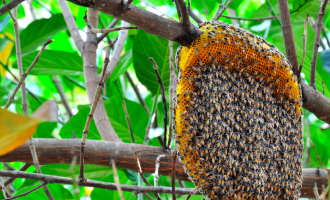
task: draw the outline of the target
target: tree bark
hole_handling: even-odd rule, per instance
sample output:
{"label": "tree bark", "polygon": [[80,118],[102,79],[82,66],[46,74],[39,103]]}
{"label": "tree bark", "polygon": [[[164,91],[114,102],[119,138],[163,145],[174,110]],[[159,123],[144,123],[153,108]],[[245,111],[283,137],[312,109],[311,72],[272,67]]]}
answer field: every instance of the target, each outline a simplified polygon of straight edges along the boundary
{"label": "tree bark", "polygon": [[[139,149],[139,159],[143,173],[155,173],[155,168],[156,158],[162,154],[166,156],[160,160],[159,174],[167,176],[172,176],[172,154],[163,151],[162,147],[157,147],[135,144],[130,144],[119,142],[115,142],[91,140],[87,140],[85,150],[85,164],[92,164],[106,166],[110,167],[109,162],[113,157],[116,161],[116,165],[118,168],[122,168],[134,171],[137,171],[136,163],[134,153]],[[60,140],[56,139],[35,139],[35,144],[38,151],[38,155],[40,164],[52,164],[56,163],[71,164],[73,156],[77,155],[79,159],[81,140],[79,139],[64,139]],[[321,169],[303,169],[303,186],[301,192],[301,197],[313,198],[313,190],[314,184],[316,181],[320,194],[322,191],[322,185],[327,186],[328,182],[327,173]],[[3,156],[0,156],[0,162],[18,162],[33,163],[27,142],[20,147]],[[189,181],[179,160],[176,165],[176,178]],[[80,163],[78,159],[76,163]]]}

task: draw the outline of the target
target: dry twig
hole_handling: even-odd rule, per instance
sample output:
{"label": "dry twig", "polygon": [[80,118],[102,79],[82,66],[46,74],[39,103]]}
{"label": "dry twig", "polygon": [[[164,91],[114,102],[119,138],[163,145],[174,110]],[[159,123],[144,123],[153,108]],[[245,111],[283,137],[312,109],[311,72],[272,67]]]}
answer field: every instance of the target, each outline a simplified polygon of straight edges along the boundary
{"label": "dry twig", "polygon": [[[93,116],[95,110],[99,99],[101,95],[102,89],[104,85],[104,78],[107,66],[108,66],[109,60],[110,51],[111,47],[109,45],[105,50],[105,58],[103,68],[99,82],[95,92],[94,98],[89,115],[87,117],[86,123],[83,131],[83,135],[81,145],[80,164],[80,175],[79,173],[80,182],[81,182],[85,181],[84,172],[84,157],[85,143],[87,138],[89,127],[91,123]],[[113,41],[116,42],[116,41],[117,40]],[[114,44],[113,42],[112,45]]]}
{"label": "dry twig", "polygon": [[150,111],[141,95],[140,91],[139,90],[135,84],[134,83],[129,73],[126,70],[125,75],[127,79],[131,85],[140,103],[150,116]]}
{"label": "dry twig", "polygon": [[222,15],[220,16],[225,18],[232,19],[241,20],[250,21],[254,21],[258,22],[258,21],[273,20],[278,19],[281,17],[279,16],[266,17],[262,18],[248,18],[238,17],[230,16]]}
{"label": "dry twig", "polygon": [[174,108],[174,100],[173,100],[175,93],[175,88],[176,80],[175,82],[176,76],[174,64],[173,53],[173,45],[172,41],[169,41],[169,57],[170,79],[169,98],[169,134],[169,138],[167,146],[168,150],[169,149],[171,145],[173,128],[172,121],[173,114]]}
{"label": "dry twig", "polygon": [[132,143],[136,143],[135,142],[134,136],[132,128],[130,121],[129,115],[128,113],[126,104],[124,100],[122,100],[123,110],[124,108],[125,117],[129,130],[131,138]]}
{"label": "dry twig", "polygon": [[167,132],[167,123],[168,119],[167,112],[167,105],[165,95],[165,91],[163,83],[160,75],[158,71],[158,66],[154,59],[153,58],[149,58],[149,60],[153,63],[153,67],[157,76],[157,80],[160,85],[161,94],[162,96],[162,100],[164,107],[164,139],[163,146],[164,150],[167,149],[167,136],[166,138]]}
{"label": "dry twig", "polygon": [[[109,32],[101,34],[98,38],[97,36],[96,42],[97,40],[97,43],[101,42],[104,38],[108,36]],[[107,29],[112,28],[115,26],[116,26],[116,25],[119,21],[119,20],[115,18],[109,25],[107,28]],[[111,43],[110,40],[109,43]]]}
{"label": "dry twig", "polygon": [[4,199],[6,200],[10,200],[15,199],[20,197],[25,196],[31,193],[36,191],[42,187],[46,186],[47,183],[45,182],[44,181],[41,185],[31,190],[26,192],[19,195]]}
{"label": "dry twig", "polygon": [[179,7],[181,15],[180,17],[181,17],[183,25],[190,29],[192,28],[192,25],[190,21],[188,12],[185,0],[175,0],[177,4],[175,5],[178,7]]}
{"label": "dry twig", "polygon": [[191,196],[197,192],[197,187],[195,187],[189,194],[186,199],[187,200],[189,200]]}
{"label": "dry twig", "polygon": [[155,173],[153,174],[155,174],[154,181],[154,186],[158,186],[158,181],[159,177],[158,170],[159,172],[160,163],[159,163],[161,158],[166,156],[164,155],[159,155],[156,159],[155,169]]}
{"label": "dry twig", "polygon": [[317,58],[318,54],[318,50],[320,42],[321,32],[323,25],[323,20],[325,13],[325,9],[327,4],[329,0],[324,0],[321,2],[321,6],[318,15],[317,24],[317,28],[315,33],[315,37],[313,53],[312,58],[311,65],[310,82],[310,86],[312,86],[316,91],[316,84],[315,75]]}
{"label": "dry twig", "polygon": [[[145,177],[143,174],[141,167],[140,162],[137,155],[139,151],[135,151],[135,159],[136,159],[138,174],[139,172],[140,176],[145,183],[149,186],[152,186],[149,182]],[[158,193],[154,193],[157,199],[160,200],[161,200],[161,199]]]}
{"label": "dry twig", "polygon": [[114,181],[115,181],[117,190],[119,194],[121,200],[125,200],[123,196],[123,195],[120,184],[118,175],[117,170],[115,163],[115,161],[112,157],[111,161],[112,169],[113,169],[113,173]]}
{"label": "dry twig", "polygon": [[313,140],[309,140],[310,143],[314,150],[316,157],[324,170],[328,172],[330,171],[326,168],[326,167],[324,163],[322,161],[316,150],[316,148],[313,142],[311,141]]}
{"label": "dry twig", "polygon": [[315,182],[315,187],[313,189],[314,195],[315,193],[316,200],[321,200],[318,192],[317,184]]}
{"label": "dry twig", "polygon": [[68,114],[68,115],[70,119],[73,115],[72,109],[71,108],[69,104],[69,102],[66,96],[62,85],[61,82],[60,78],[57,76],[52,76],[51,78],[61,97],[61,100]]}
{"label": "dry twig", "polygon": [[[222,15],[223,13],[228,7],[233,0],[229,0],[228,2],[223,8],[221,12],[217,11],[215,15],[212,19],[212,20],[217,21],[215,20],[219,20],[219,19]],[[219,8],[220,10],[220,6],[219,4]]]}
{"label": "dry twig", "polygon": [[176,148],[175,151],[172,152],[172,178],[171,182],[172,186],[172,199],[175,200],[176,200],[175,185],[175,179],[176,169],[177,155]]}
{"label": "dry twig", "polygon": [[[20,171],[25,171],[32,165],[30,164],[26,164],[22,166],[19,170]],[[12,183],[16,178],[9,178],[9,179],[5,181],[4,186],[6,186]],[[1,190],[3,188],[1,187],[0,187]]]}
{"label": "dry twig", "polygon": [[[40,57],[46,46],[52,42],[53,42],[53,40],[49,40],[51,41],[46,42],[41,49],[35,59],[25,73],[23,73],[20,77],[20,79],[17,85],[12,94],[8,100],[4,108],[4,109],[8,109],[8,108],[13,101],[15,96],[19,89],[22,85],[24,82],[26,78],[33,68],[37,63],[38,62]],[[24,88],[25,90],[25,87]]]}

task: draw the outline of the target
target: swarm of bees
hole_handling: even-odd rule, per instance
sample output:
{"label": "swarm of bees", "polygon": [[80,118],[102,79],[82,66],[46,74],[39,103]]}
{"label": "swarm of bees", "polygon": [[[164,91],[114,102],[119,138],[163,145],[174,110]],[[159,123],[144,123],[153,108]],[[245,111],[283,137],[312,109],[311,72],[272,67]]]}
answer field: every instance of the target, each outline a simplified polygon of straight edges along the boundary
{"label": "swarm of bees", "polygon": [[204,33],[193,43],[189,46],[178,48],[176,59],[179,72],[174,118],[175,140],[178,146],[178,155],[190,179],[205,197],[211,200],[224,199],[299,199],[302,183],[302,166],[303,146],[301,124],[301,97],[299,85],[289,63],[281,52],[275,47],[263,39],[244,30],[218,21],[201,23],[199,27]]}

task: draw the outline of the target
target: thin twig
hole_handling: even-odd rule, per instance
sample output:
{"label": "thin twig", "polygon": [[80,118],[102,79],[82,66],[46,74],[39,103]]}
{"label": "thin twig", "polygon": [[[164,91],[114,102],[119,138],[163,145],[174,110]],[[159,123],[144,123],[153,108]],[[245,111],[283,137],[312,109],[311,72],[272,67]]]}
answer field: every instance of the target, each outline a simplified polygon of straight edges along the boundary
{"label": "thin twig", "polygon": [[303,43],[303,54],[301,62],[299,69],[299,71],[297,75],[298,76],[298,80],[301,81],[301,79],[300,75],[303,65],[306,54],[307,37],[307,30],[308,16],[308,12],[305,20],[304,23]]}
{"label": "thin twig", "polygon": [[[140,176],[145,183],[149,186],[152,186],[149,182],[145,177],[143,174],[141,167],[140,162],[137,155],[139,151],[135,151],[135,157],[137,165],[138,172],[140,175]],[[161,199],[158,193],[154,193],[154,194],[158,200],[162,200]]]}
{"label": "thin twig", "polygon": [[189,200],[190,197],[196,193],[197,189],[197,187],[195,187],[189,194],[186,199],[187,200]]}
{"label": "thin twig", "polygon": [[80,164],[80,175],[79,173],[80,182],[84,182],[85,181],[84,172],[84,163],[85,143],[87,138],[89,127],[91,123],[93,116],[95,110],[99,99],[101,95],[102,90],[104,83],[104,77],[109,61],[110,50],[111,48],[109,46],[105,48],[105,58],[103,68],[99,82],[95,92],[94,98],[89,115],[88,114],[87,118],[83,132],[83,135],[81,145]]}
{"label": "thin twig", "polygon": [[212,19],[214,21],[218,20],[219,19],[218,15],[219,17],[221,12],[222,11],[224,6],[222,2],[220,2],[217,10],[215,14]]}
{"label": "thin twig", "polygon": [[[35,64],[37,63],[42,52],[47,45],[53,41],[51,40],[49,41],[44,44],[42,48],[39,52],[38,55],[32,63],[31,65],[26,72],[27,73],[23,73],[22,57],[20,41],[19,32],[17,12],[18,12],[18,7],[15,7],[13,11],[13,15],[15,19],[14,24],[14,28],[16,47],[16,51],[17,63],[19,71],[20,80],[19,84],[21,84],[22,109],[25,116],[29,116],[28,109],[26,90],[24,80]],[[36,169],[37,173],[41,174],[41,171],[35,147],[33,138],[32,136],[29,140],[29,146],[33,160],[34,165]],[[44,185],[43,188],[49,200],[54,200],[53,196],[52,195],[47,187],[47,185]],[[7,102],[8,107],[10,103]],[[19,89],[15,89],[17,93],[17,91]],[[12,96],[10,99],[13,98]],[[15,97],[15,92],[14,95]]]}
{"label": "thin twig", "polygon": [[256,21],[256,22],[260,21],[271,20],[280,19],[280,16],[265,17],[263,18],[248,18],[238,17],[230,16],[222,15],[221,17],[227,18],[230,19],[242,20],[249,21]]}
{"label": "thin twig", "polygon": [[192,28],[192,25],[190,21],[188,12],[185,0],[174,0],[177,2],[177,6],[179,7],[181,15],[181,17],[183,25],[190,29]]}
{"label": "thin twig", "polygon": [[[97,43],[101,42],[104,38],[108,36],[109,32],[105,33],[103,33],[98,37],[97,37],[96,41]],[[119,21],[119,20],[115,18],[109,25],[107,28],[110,29],[108,28],[113,28],[115,25],[116,27],[116,25]]]}
{"label": "thin twig", "polygon": [[171,182],[172,186],[172,199],[175,200],[176,200],[175,186],[175,182],[176,168],[177,154],[175,149],[175,152],[173,152],[172,159],[172,178]]}
{"label": "thin twig", "polygon": [[[309,17],[309,20],[308,20],[311,26],[313,31],[314,31],[315,34],[317,30],[317,22],[315,21],[313,17]],[[322,37],[323,36],[320,36],[320,40],[319,43],[322,49],[322,50],[326,50],[326,44],[323,42]]]}
{"label": "thin twig", "polygon": [[320,163],[323,169],[327,171],[328,173],[329,171],[326,167],[324,163],[322,161],[316,150],[316,148],[313,142],[311,141],[313,140],[309,140],[312,147],[313,147],[316,157]]}
{"label": "thin twig", "polygon": [[4,109],[8,109],[8,108],[13,101],[15,96],[19,89],[21,87],[25,80],[27,76],[31,71],[33,68],[37,63],[40,57],[46,46],[52,42],[53,42],[53,40],[49,40],[51,41],[46,42],[41,49],[35,59],[25,73],[23,73],[20,77],[20,79],[14,91],[8,100],[4,108]]}
{"label": "thin twig", "polygon": [[140,103],[150,116],[150,111],[141,95],[140,91],[139,90],[135,84],[134,83],[129,73],[126,70],[125,75],[127,79],[131,85]]}
{"label": "thin twig", "polygon": [[[74,183],[73,182],[72,178],[68,178],[64,177],[49,175],[39,174],[33,173],[23,172],[8,170],[0,170],[0,176],[12,177],[29,179],[36,180],[41,180],[39,181],[47,180],[48,185],[49,184],[56,183],[68,185],[72,185]],[[172,188],[170,187],[158,186],[146,186],[124,185],[120,185],[120,187],[122,191],[142,193],[166,193],[171,194],[172,192]],[[110,190],[117,190],[117,186],[115,183],[111,183],[91,180],[87,180],[86,182],[81,184],[81,186],[99,188]],[[176,193],[179,195],[183,195],[191,193],[194,190],[191,188],[176,188]]]}
{"label": "thin twig", "polygon": [[159,155],[156,159],[155,169],[154,178],[154,185],[155,187],[158,186],[158,181],[159,177],[158,170],[159,172],[160,163],[159,163],[161,158],[166,156],[164,155]]}
{"label": "thin twig", "polygon": [[171,145],[173,128],[172,121],[173,114],[174,108],[174,103],[173,99],[175,92],[174,90],[176,82],[175,83],[176,76],[174,64],[173,53],[173,45],[172,41],[169,41],[169,61],[170,79],[169,98],[169,137],[167,147],[169,149]]}
{"label": "thin twig", "polygon": [[61,97],[61,100],[68,114],[68,115],[70,119],[73,115],[72,109],[71,108],[69,104],[69,102],[66,96],[62,85],[61,82],[60,78],[57,76],[52,76],[51,78]]}
{"label": "thin twig", "polygon": [[112,157],[111,161],[113,172],[114,181],[115,181],[117,189],[118,192],[121,200],[125,200],[123,196],[123,195],[120,184],[118,175],[115,163],[115,161]]}
{"label": "thin twig", "polygon": [[[114,50],[112,54],[110,64],[109,62],[108,67],[105,76],[105,80],[107,80],[111,75],[114,69],[115,69],[119,62],[120,57],[124,47],[124,45],[128,35],[128,30],[126,29],[120,31],[117,37],[118,37],[118,43],[117,41],[114,47]],[[130,24],[124,21],[121,21],[121,27],[129,26]]]}
{"label": "thin twig", "polygon": [[162,96],[162,100],[164,107],[164,141],[163,146],[164,150],[167,149],[167,131],[167,123],[168,119],[167,112],[167,105],[166,101],[165,92],[164,86],[160,75],[158,71],[158,66],[154,59],[151,57],[148,59],[153,63],[153,67],[157,76],[157,80],[160,85],[161,94]]}
{"label": "thin twig", "polygon": [[45,182],[44,181],[41,185],[31,190],[26,192],[19,195],[4,199],[6,200],[10,200],[15,199],[20,197],[25,196],[36,191],[42,187],[46,186],[47,183]]}
{"label": "thin twig", "polygon": [[80,52],[81,53],[83,52],[84,42],[81,37],[80,33],[74,18],[71,12],[67,2],[66,0],[57,0],[61,10],[66,23],[69,29],[71,36],[74,41],[76,46]]}
{"label": "thin twig", "polygon": [[[26,164],[22,166],[19,170],[20,171],[25,171],[32,165],[30,164]],[[9,179],[5,181],[4,186],[6,186],[12,183],[16,178],[9,178]],[[1,190],[3,188],[1,187],[0,187]]]}
{"label": "thin twig", "polygon": [[309,111],[306,111],[305,115],[306,117],[306,149],[305,160],[304,164],[306,168],[309,168],[310,162],[310,122],[308,117],[309,115]]}
{"label": "thin twig", "polygon": [[90,31],[93,33],[107,33],[123,30],[136,29],[140,29],[137,27],[118,27],[116,28],[108,28],[98,29],[92,28]]}
{"label": "thin twig", "polygon": [[211,19],[215,21],[218,20],[219,20],[219,19],[222,15],[224,12],[228,7],[233,0],[229,0],[228,2],[223,8],[221,12],[216,12],[215,16]]}
{"label": "thin twig", "polygon": [[325,95],[325,93],[324,82],[322,80],[322,87],[323,95]]}
{"label": "thin twig", "polygon": [[317,185],[315,181],[315,187],[313,189],[314,194],[316,198],[316,200],[321,200],[319,195]]}
{"label": "thin twig", "polygon": [[136,143],[135,142],[134,136],[132,128],[130,121],[129,115],[128,113],[126,104],[124,100],[123,99],[122,103],[125,115],[125,117],[129,130],[132,142],[132,143]]}
{"label": "thin twig", "polygon": [[199,24],[203,22],[192,10],[191,7],[188,6],[187,8],[189,13],[189,16],[193,19],[195,19],[193,20]]}
{"label": "thin twig", "polygon": [[325,9],[327,4],[329,0],[323,0],[325,1],[321,1],[321,6],[318,15],[317,24],[317,28],[315,33],[315,37],[313,53],[312,58],[311,64],[310,81],[310,86],[312,86],[316,91],[316,84],[315,75],[316,67],[318,52],[319,44],[320,42],[321,32],[323,25],[323,20],[325,13]]}

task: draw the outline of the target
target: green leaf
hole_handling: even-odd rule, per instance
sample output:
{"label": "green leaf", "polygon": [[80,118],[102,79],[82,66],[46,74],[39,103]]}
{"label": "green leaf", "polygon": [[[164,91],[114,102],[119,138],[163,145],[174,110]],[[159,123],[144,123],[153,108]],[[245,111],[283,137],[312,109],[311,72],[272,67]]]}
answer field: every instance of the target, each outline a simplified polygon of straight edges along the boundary
{"label": "green leaf", "polygon": [[42,19],[36,20],[28,25],[20,34],[21,46],[22,55],[25,55],[34,51],[52,38],[52,35],[66,29],[67,27],[62,14],[57,14],[50,17],[52,18],[46,19]]}
{"label": "green leaf", "polygon": [[10,40],[8,40],[5,38],[0,38],[0,52],[6,47],[9,41]]}
{"label": "green leaf", "polygon": [[[88,114],[89,114],[90,110],[88,106],[78,106],[79,110],[77,114],[73,116],[65,123],[61,129],[59,134],[61,138],[72,138],[74,130],[76,137],[81,138],[87,118]],[[102,139],[97,129],[95,123],[93,118],[89,128],[88,135],[88,139],[101,140],[103,140]]]}
{"label": "green leaf", "polygon": [[[167,91],[169,84],[169,77],[170,73],[169,68],[169,41],[163,38],[154,35],[148,34],[141,30],[140,30],[135,38],[133,46],[133,62],[137,77],[142,84],[155,95],[159,89],[159,84],[157,81],[157,77],[153,68],[152,62],[148,60],[151,56],[156,61],[158,66],[158,70],[163,82],[165,88]],[[178,45],[175,45],[174,52]]]}
{"label": "green leaf", "polygon": [[43,122],[41,123],[40,123],[34,135],[32,136],[35,138],[55,138],[51,135],[53,131],[57,126],[57,122]]}
{"label": "green leaf", "polygon": [[116,67],[111,75],[111,80],[115,80],[121,75],[126,72],[127,68],[131,66],[133,60],[132,57],[132,50],[130,50],[125,53],[125,54],[120,57],[118,65]]}
{"label": "green leaf", "polygon": [[[30,73],[30,74],[35,75],[79,75],[83,74],[83,65],[82,58],[76,53],[67,52],[63,51],[51,50],[44,50],[38,62],[34,67]],[[30,66],[39,52],[36,51],[27,55],[23,56],[23,70],[26,71]],[[17,68],[17,63],[14,61],[13,68]]]}
{"label": "green leaf", "polygon": [[5,17],[0,20],[0,32],[6,27],[11,17],[9,15]]}

